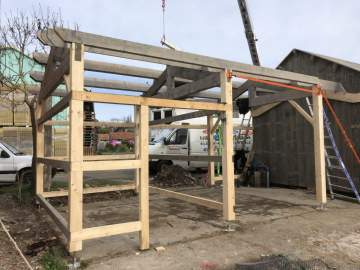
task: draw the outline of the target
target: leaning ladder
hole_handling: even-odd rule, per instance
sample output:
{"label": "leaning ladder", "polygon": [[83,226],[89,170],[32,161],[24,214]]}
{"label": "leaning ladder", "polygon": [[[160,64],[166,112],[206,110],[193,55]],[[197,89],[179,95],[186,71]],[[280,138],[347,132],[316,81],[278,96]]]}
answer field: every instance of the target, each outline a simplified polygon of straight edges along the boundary
{"label": "leaning ladder", "polygon": [[[335,196],[349,198],[353,199],[353,197],[345,195],[350,192],[354,193],[356,199],[360,204],[360,198],[359,193],[344,163],[337,146],[335,140],[333,133],[331,129],[331,123],[324,109],[323,116],[325,129],[324,132],[325,155],[327,168],[326,173],[327,182],[331,198],[333,200]],[[311,103],[309,98],[307,96],[306,101],[311,115],[313,116],[313,112]],[[334,188],[347,192],[343,194],[334,192]],[[337,180],[336,184],[332,183]]]}

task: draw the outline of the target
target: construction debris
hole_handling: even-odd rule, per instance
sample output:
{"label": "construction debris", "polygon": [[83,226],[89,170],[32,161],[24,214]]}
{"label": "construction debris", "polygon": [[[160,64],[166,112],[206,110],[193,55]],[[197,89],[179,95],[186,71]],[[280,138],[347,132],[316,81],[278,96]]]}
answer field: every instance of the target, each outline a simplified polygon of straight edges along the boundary
{"label": "construction debris", "polygon": [[157,173],[153,179],[153,182],[156,186],[165,187],[191,186],[196,185],[199,181],[191,175],[192,174],[180,166],[176,165],[164,165],[160,168],[162,169]]}

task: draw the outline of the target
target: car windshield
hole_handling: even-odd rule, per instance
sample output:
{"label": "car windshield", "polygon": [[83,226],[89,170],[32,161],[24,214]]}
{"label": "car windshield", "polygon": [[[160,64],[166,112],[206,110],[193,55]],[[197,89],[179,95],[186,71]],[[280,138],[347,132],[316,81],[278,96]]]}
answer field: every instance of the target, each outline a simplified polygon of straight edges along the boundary
{"label": "car windshield", "polygon": [[2,143],[7,149],[13,153],[13,154],[18,156],[19,155],[25,155],[25,153],[24,153],[12,146],[3,142]]}

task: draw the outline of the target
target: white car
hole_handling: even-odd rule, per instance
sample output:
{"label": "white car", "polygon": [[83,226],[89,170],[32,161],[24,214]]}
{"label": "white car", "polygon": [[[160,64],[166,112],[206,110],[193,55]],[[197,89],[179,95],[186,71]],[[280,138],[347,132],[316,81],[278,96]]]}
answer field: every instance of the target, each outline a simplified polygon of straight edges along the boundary
{"label": "white car", "polygon": [[23,182],[31,181],[32,173],[31,165],[32,165],[32,155],[27,155],[20,151],[14,147],[4,142],[0,141],[0,182],[15,182],[18,176],[23,177]]}

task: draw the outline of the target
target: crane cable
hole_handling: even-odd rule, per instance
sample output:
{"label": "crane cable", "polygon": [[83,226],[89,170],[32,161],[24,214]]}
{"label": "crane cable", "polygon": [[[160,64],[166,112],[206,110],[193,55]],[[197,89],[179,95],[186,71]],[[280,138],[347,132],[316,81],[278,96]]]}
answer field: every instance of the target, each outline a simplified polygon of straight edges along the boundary
{"label": "crane cable", "polygon": [[[319,86],[315,86],[317,87],[313,88],[318,90],[318,94],[322,96],[334,119],[336,124],[340,130],[341,133],[344,138],[345,141],[350,150],[353,154],[358,164],[360,164],[360,157],[351,139],[347,133],[345,128],[341,121],[337,115],[332,105],[327,97],[325,91]],[[315,90],[311,90],[306,88],[294,86],[282,83],[274,82],[256,78],[243,75],[228,73],[227,76],[230,77],[237,77],[243,79],[252,81],[268,85],[276,86],[284,88],[286,88],[294,90],[313,94]]]}
{"label": "crane cable", "polygon": [[163,33],[161,41],[162,42],[166,41],[166,26],[165,28],[166,24],[165,20],[166,4],[166,0],[162,0],[162,15],[163,15],[162,17],[163,21],[162,19],[163,27]]}

